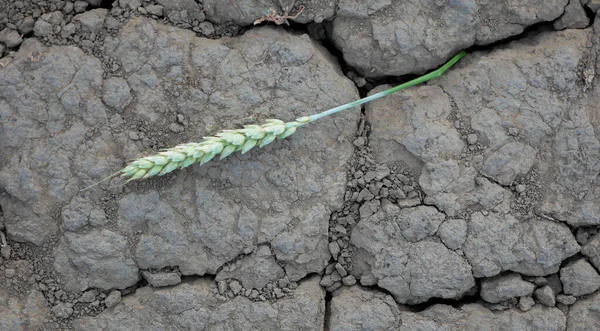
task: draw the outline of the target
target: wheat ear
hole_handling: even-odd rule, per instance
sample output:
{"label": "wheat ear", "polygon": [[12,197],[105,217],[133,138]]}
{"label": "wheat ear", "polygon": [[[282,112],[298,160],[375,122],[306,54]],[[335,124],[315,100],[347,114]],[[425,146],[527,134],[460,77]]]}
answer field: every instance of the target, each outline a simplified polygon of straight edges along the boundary
{"label": "wheat ear", "polygon": [[264,125],[247,125],[244,129],[225,130],[218,133],[214,136],[204,137],[202,141],[198,143],[192,142],[179,145],[168,149],[151,156],[141,158],[132,162],[120,171],[123,177],[129,177],[129,181],[137,179],[148,178],[156,175],[161,176],[169,173],[177,169],[182,169],[196,163],[204,164],[218,155],[221,160],[236,152],[246,153],[256,146],[263,147],[269,144],[277,138],[282,139],[287,137],[294,133],[297,128],[309,122],[309,118],[305,117],[286,123],[277,119],[269,119]]}
{"label": "wheat ear", "polygon": [[271,143],[276,139],[283,139],[293,134],[297,128],[316,120],[363,104],[383,97],[440,76],[458,61],[466,55],[466,51],[461,51],[441,67],[434,71],[410,81],[361,99],[328,110],[314,115],[302,117],[287,123],[277,119],[270,119],[261,125],[248,125],[241,129],[225,130],[218,133],[214,136],[206,137],[199,143],[194,142],[178,145],[160,152],[154,155],[140,158],[130,163],[126,167],[104,179],[86,188],[94,186],[101,182],[118,175],[128,178],[127,182],[134,180],[164,175],[178,169],[182,169],[196,163],[204,164],[217,156],[223,159],[235,152],[246,153],[256,146],[262,147]]}

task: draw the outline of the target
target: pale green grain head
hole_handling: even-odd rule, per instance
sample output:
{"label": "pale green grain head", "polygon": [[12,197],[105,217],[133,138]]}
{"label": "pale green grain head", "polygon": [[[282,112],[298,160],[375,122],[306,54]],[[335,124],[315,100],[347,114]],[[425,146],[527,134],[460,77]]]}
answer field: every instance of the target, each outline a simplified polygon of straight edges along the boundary
{"label": "pale green grain head", "polygon": [[309,122],[310,118],[305,117],[287,123],[277,119],[268,119],[264,125],[246,125],[243,129],[224,130],[213,136],[204,137],[202,141],[183,144],[160,152],[154,155],[141,158],[132,162],[121,170],[121,176],[129,178],[128,181],[156,176],[161,176],[172,172],[177,169],[182,169],[197,163],[202,165],[210,161],[218,155],[221,160],[236,152],[247,153],[257,146],[261,148],[269,144],[278,138],[283,139],[293,134],[297,128]]}

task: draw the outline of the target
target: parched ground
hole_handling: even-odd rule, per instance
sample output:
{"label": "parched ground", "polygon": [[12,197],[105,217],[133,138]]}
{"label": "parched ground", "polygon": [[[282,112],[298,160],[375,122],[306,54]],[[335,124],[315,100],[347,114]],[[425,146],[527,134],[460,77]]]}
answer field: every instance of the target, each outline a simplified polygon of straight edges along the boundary
{"label": "parched ground", "polygon": [[[600,5],[596,0],[457,1],[245,0],[152,0],[22,1],[0,0],[0,330],[595,330],[600,327],[600,89],[597,79],[600,29],[594,15]],[[164,177],[128,183],[118,177],[86,190],[82,189],[120,169],[127,161],[224,130],[275,118],[290,121],[370,95],[438,67],[463,48],[470,53],[440,78],[300,128],[293,136],[242,155],[187,168]]]}

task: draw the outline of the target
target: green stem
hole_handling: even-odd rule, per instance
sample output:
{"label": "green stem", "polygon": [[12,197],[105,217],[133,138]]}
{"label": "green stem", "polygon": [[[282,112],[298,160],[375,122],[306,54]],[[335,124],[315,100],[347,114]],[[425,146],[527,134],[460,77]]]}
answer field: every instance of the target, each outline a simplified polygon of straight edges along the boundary
{"label": "green stem", "polygon": [[429,73],[417,78],[389,89],[355,101],[339,106],[317,114],[309,116],[309,122],[311,122],[319,119],[339,112],[344,110],[358,106],[402,90],[441,76],[446,71],[467,54],[464,50],[456,55],[441,67]]}

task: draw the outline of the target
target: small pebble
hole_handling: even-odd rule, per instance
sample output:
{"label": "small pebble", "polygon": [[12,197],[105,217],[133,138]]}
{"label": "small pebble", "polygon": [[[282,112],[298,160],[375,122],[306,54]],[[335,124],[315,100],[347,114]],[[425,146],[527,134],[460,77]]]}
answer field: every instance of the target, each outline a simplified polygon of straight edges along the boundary
{"label": "small pebble", "polygon": [[347,233],[346,229],[342,226],[340,225],[338,225],[333,229],[337,232],[342,234],[346,234]]}
{"label": "small pebble", "polygon": [[121,300],[121,292],[116,290],[112,290],[109,295],[105,298],[104,302],[106,307],[109,308],[114,306],[118,304]]}
{"label": "small pebble", "polygon": [[364,146],[366,142],[366,138],[364,137],[359,137],[353,141],[353,144],[357,147],[362,147]]}
{"label": "small pebble", "polygon": [[414,191],[414,187],[410,185],[404,185],[402,188],[403,191],[407,193],[410,192]]}
{"label": "small pebble", "polygon": [[330,243],[329,244],[329,250],[335,261],[336,259],[337,261],[338,255],[340,252],[340,248],[337,242],[332,242]]}
{"label": "small pebble", "polygon": [[344,268],[340,263],[336,263],[335,266],[336,270],[339,274],[342,278],[343,277],[347,276],[347,272]]}
{"label": "small pebble", "polygon": [[326,288],[327,288],[333,285],[334,283],[334,281],[330,275],[326,275],[321,279],[320,284],[320,285]]}
{"label": "small pebble", "polygon": [[69,317],[73,314],[73,309],[66,304],[64,303],[60,303],[60,304],[54,306],[52,309],[53,314],[57,317],[65,319]]}
{"label": "small pebble", "polygon": [[340,281],[342,278],[338,272],[336,271],[338,270],[335,271],[330,275],[331,279],[335,282]]}
{"label": "small pebble", "polygon": [[88,5],[88,3],[84,1],[75,1],[73,5],[74,11],[77,13],[81,13],[85,11]]}
{"label": "small pebble", "polygon": [[554,292],[548,285],[547,285],[535,290],[534,294],[538,301],[542,304],[549,307],[553,307],[556,304]]}
{"label": "small pebble", "polygon": [[402,174],[396,174],[396,178],[402,182],[402,183],[406,185],[410,184],[411,180],[406,176]]}
{"label": "small pebble", "polygon": [[355,284],[356,284],[356,278],[352,275],[351,275],[344,277],[342,280],[343,284],[347,286],[351,286]]}
{"label": "small pebble", "polygon": [[19,33],[23,34],[27,34],[33,31],[35,21],[32,17],[28,16],[29,17],[25,17],[21,24],[18,26]]}
{"label": "small pebble", "polygon": [[367,83],[366,79],[362,77],[358,77],[354,79],[355,84],[359,87],[362,87],[366,85]]}
{"label": "small pebble", "polygon": [[472,145],[476,144],[478,140],[478,136],[475,134],[470,134],[468,135],[467,136],[467,142],[471,145]]}
{"label": "small pebble", "polygon": [[171,123],[169,126],[169,130],[176,133],[182,132],[184,129],[185,128],[181,125],[177,123]]}
{"label": "small pebble", "polygon": [[84,292],[79,299],[80,302],[86,303],[90,303],[96,300],[96,296],[98,295],[98,291],[94,290],[90,290],[85,292]]}
{"label": "small pebble", "polygon": [[342,286],[341,282],[337,282],[335,283],[331,286],[326,289],[328,292],[332,292],[336,290]]}
{"label": "small pebble", "polygon": [[335,263],[332,263],[330,264],[326,267],[325,272],[326,275],[330,275],[335,269]]}
{"label": "small pebble", "polygon": [[535,305],[535,301],[529,296],[525,297],[521,297],[519,301],[519,308],[523,311],[528,311]]}
{"label": "small pebble", "polygon": [[229,282],[229,287],[232,291],[234,295],[238,295],[242,289],[242,287],[240,283],[236,280],[235,280],[230,283]]}
{"label": "small pebble", "polygon": [[7,278],[11,278],[15,276],[16,272],[16,270],[11,268],[7,268],[9,269],[5,269],[5,277]]}
{"label": "small pebble", "polygon": [[556,297],[556,301],[565,305],[571,305],[575,303],[577,298],[571,295],[559,294]]}
{"label": "small pebble", "polygon": [[278,280],[278,285],[280,288],[284,288],[290,285],[289,279],[285,278],[283,279]]}
{"label": "small pebble", "polygon": [[63,10],[64,13],[68,14],[72,12],[73,10],[73,3],[71,2],[66,2],[62,10]]}
{"label": "small pebble", "polygon": [[281,297],[285,296],[285,295],[281,289],[277,288],[275,288],[274,291],[274,293],[277,298],[281,298]]}
{"label": "small pebble", "polygon": [[254,289],[252,289],[250,295],[248,297],[251,299],[256,299],[259,295],[259,294],[258,290]]}
{"label": "small pebble", "polygon": [[209,36],[215,33],[215,29],[213,24],[207,21],[204,21],[199,23],[198,27],[203,35],[205,36]]}
{"label": "small pebble", "polygon": [[17,46],[21,44],[23,40],[18,32],[14,30],[9,28],[6,28],[0,31],[0,42],[4,43],[7,47],[12,48]]}
{"label": "small pebble", "polygon": [[219,294],[223,295],[227,290],[228,289],[228,285],[226,281],[219,281],[218,284],[218,290]]}
{"label": "small pebble", "polygon": [[548,284],[548,280],[546,278],[542,277],[535,277],[533,280],[534,283],[538,286],[544,286]]}

